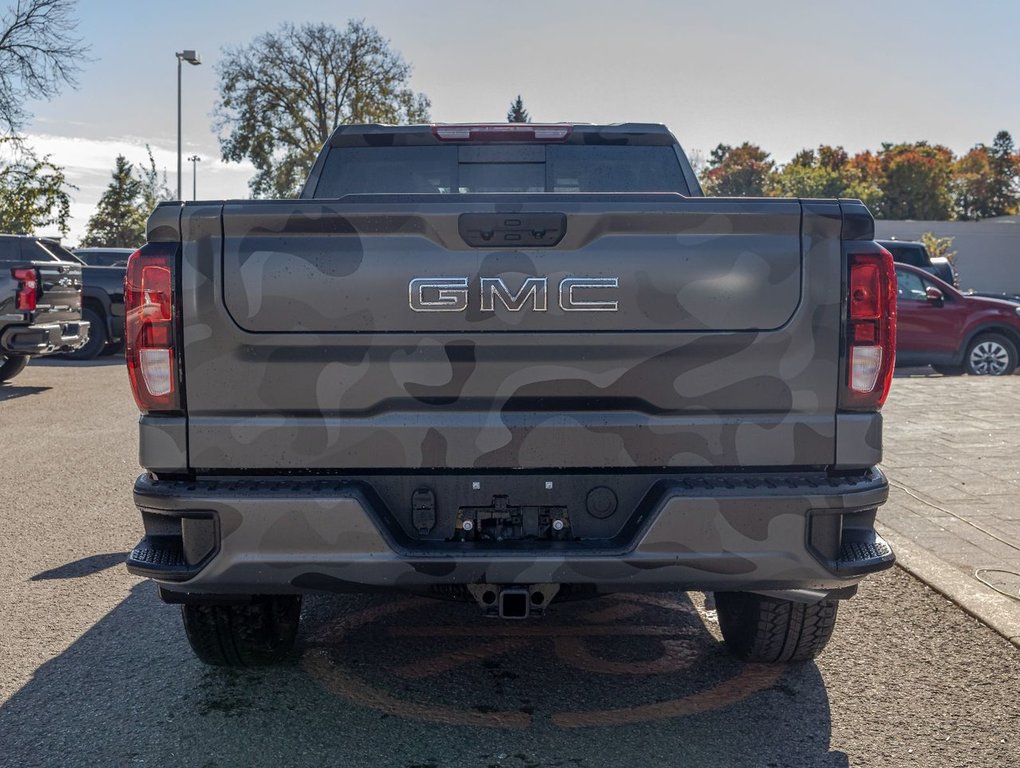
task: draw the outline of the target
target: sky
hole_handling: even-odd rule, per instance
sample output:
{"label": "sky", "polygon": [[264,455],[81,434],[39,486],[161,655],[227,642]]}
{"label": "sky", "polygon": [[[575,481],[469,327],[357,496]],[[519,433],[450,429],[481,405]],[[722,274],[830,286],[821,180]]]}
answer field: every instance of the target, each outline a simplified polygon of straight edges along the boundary
{"label": "sky", "polygon": [[[707,154],[719,143],[757,142],[781,164],[805,147],[836,143],[853,152],[891,142],[925,140],[946,145],[958,155],[1008,129],[1020,143],[1020,3],[893,0],[834,3],[801,0],[689,2],[685,0],[513,0],[432,0],[346,0],[176,0],[172,4],[129,0],[80,0],[78,33],[91,47],[74,89],[65,88],[55,100],[28,104],[33,116],[25,129],[31,147],[63,166],[74,185],[70,245],[79,241],[120,153],[133,162],[146,162],[146,143],[176,189],[177,50],[196,49],[203,58],[200,66],[183,65],[182,92],[184,158],[197,154],[198,199],[247,198],[251,166],[221,161],[213,112],[218,93],[218,65],[225,49],[246,45],[285,22],[345,25],[349,18],[362,19],[378,29],[413,67],[411,87],[430,96],[434,121],[501,121],[518,92],[534,121],[661,122],[669,126],[685,148]],[[192,163],[184,162],[183,186],[186,199],[192,199]]]}

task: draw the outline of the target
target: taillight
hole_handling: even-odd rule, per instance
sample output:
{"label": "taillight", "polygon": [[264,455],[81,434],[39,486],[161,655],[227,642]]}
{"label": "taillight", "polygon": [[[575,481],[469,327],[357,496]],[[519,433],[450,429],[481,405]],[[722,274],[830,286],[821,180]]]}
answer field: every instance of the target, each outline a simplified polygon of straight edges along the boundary
{"label": "taillight", "polygon": [[879,410],[887,398],[895,365],[896,305],[897,290],[892,255],[884,249],[874,246],[875,252],[849,254],[846,343],[847,347],[847,379],[841,391],[840,404],[842,408],[856,410]]}
{"label": "taillight", "polygon": [[37,307],[38,291],[38,274],[36,268],[12,268],[11,273],[14,279],[19,281],[16,293],[16,310],[24,312],[34,311]]}
{"label": "taillight", "polygon": [[432,131],[434,136],[441,141],[561,141],[566,139],[572,134],[572,126],[568,124],[495,123],[467,125],[469,124],[432,125]]}
{"label": "taillight", "polygon": [[132,390],[139,409],[144,413],[156,411],[176,411],[180,409],[179,386],[176,355],[175,304],[174,299],[176,244],[155,243],[147,245],[130,256],[125,279],[124,294],[126,330],[126,362]]}

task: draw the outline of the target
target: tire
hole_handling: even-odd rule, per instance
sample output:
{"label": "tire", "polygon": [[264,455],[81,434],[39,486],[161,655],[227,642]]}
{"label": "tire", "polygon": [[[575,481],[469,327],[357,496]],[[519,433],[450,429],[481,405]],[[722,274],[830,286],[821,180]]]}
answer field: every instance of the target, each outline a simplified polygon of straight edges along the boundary
{"label": "tire", "polygon": [[125,343],[124,339],[120,340],[115,342],[108,342],[100,354],[102,356],[124,355]]}
{"label": "tire", "polygon": [[0,352],[0,382],[5,382],[10,380],[22,372],[29,362],[29,357],[24,355],[5,355]]}
{"label": "tire", "polygon": [[299,595],[253,596],[250,603],[238,605],[216,605],[188,604],[182,605],[182,616],[186,635],[195,654],[205,664],[223,667],[254,667],[271,665],[282,661],[294,647],[300,619],[301,599]]}
{"label": "tire", "polygon": [[825,647],[831,636],[835,625],[838,601],[825,600],[812,606],[745,592],[720,592],[715,595],[718,620],[726,645],[732,654],[743,661],[761,663],[772,663],[794,661],[806,661],[817,657]]}
{"label": "tire", "polygon": [[967,372],[972,375],[991,375],[995,376],[1010,375],[1016,370],[1018,362],[1018,355],[1016,345],[1008,338],[1000,334],[992,333],[986,333],[975,338],[968,347],[964,359],[964,365]]}
{"label": "tire", "polygon": [[90,323],[89,333],[86,343],[77,350],[65,354],[69,359],[82,360],[91,360],[98,356],[106,346],[107,340],[107,335],[105,319],[93,309],[87,307],[82,310],[82,319]]}
{"label": "tire", "polygon": [[932,367],[936,372],[946,376],[957,376],[962,375],[965,371],[963,366],[951,365],[932,365]]}

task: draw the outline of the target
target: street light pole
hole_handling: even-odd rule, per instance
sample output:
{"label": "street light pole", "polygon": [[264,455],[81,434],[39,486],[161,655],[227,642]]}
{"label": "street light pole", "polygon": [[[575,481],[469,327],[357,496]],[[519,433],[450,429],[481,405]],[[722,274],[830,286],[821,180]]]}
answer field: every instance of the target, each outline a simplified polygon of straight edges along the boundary
{"label": "street light pole", "polygon": [[182,200],[182,115],[181,102],[182,62],[186,60],[189,64],[196,65],[201,64],[201,57],[195,50],[184,50],[175,54],[177,58],[177,161],[177,199]]}
{"label": "street light pole", "polygon": [[197,200],[197,163],[201,161],[201,159],[197,154],[189,157],[188,159],[193,165],[193,200]]}

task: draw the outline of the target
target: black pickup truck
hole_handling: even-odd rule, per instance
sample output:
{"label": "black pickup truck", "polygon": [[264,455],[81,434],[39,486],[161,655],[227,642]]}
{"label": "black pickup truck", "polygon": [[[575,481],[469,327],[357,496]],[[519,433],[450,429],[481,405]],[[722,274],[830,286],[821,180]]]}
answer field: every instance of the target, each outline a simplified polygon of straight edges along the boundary
{"label": "black pickup truck", "polygon": [[914,266],[932,274],[953,287],[959,288],[959,275],[953,264],[946,257],[932,257],[924,243],[918,241],[878,240],[878,244],[890,252],[895,262]]}
{"label": "black pickup truck", "polygon": [[83,320],[81,310],[82,268],[76,259],[61,259],[59,246],[52,241],[29,236],[0,235],[0,382],[8,381],[24,369],[31,357],[76,350],[84,344],[89,332],[89,323]]}
{"label": "black pickup truck", "polygon": [[712,590],[725,643],[741,659],[769,663],[812,658],[833,631],[838,601],[852,596],[864,575],[891,566],[894,556],[873,525],[889,486],[880,470],[882,414],[894,366],[896,289],[892,257],[874,242],[873,217],[858,200],[706,199],[675,137],[657,124],[341,126],[322,149],[300,200],[163,203],[149,218],[146,245],[130,259],[126,284],[127,368],[140,411],[140,476],[133,491],[146,534],[127,559],[130,572],[155,579],[165,601],[182,604],[185,630],[199,658],[217,665],[259,664],[277,660],[294,644],[303,593],[391,589],[476,602],[482,612],[513,620],[538,615],[560,600],[618,591]]}
{"label": "black pickup truck", "polygon": [[124,248],[87,248],[71,251],[61,248],[60,256],[67,260],[74,260],[82,264],[83,274],[82,309],[83,318],[91,324],[87,341],[81,348],[66,355],[73,359],[93,359],[99,355],[114,354],[122,351],[125,325],[123,291],[127,260],[134,249]]}

